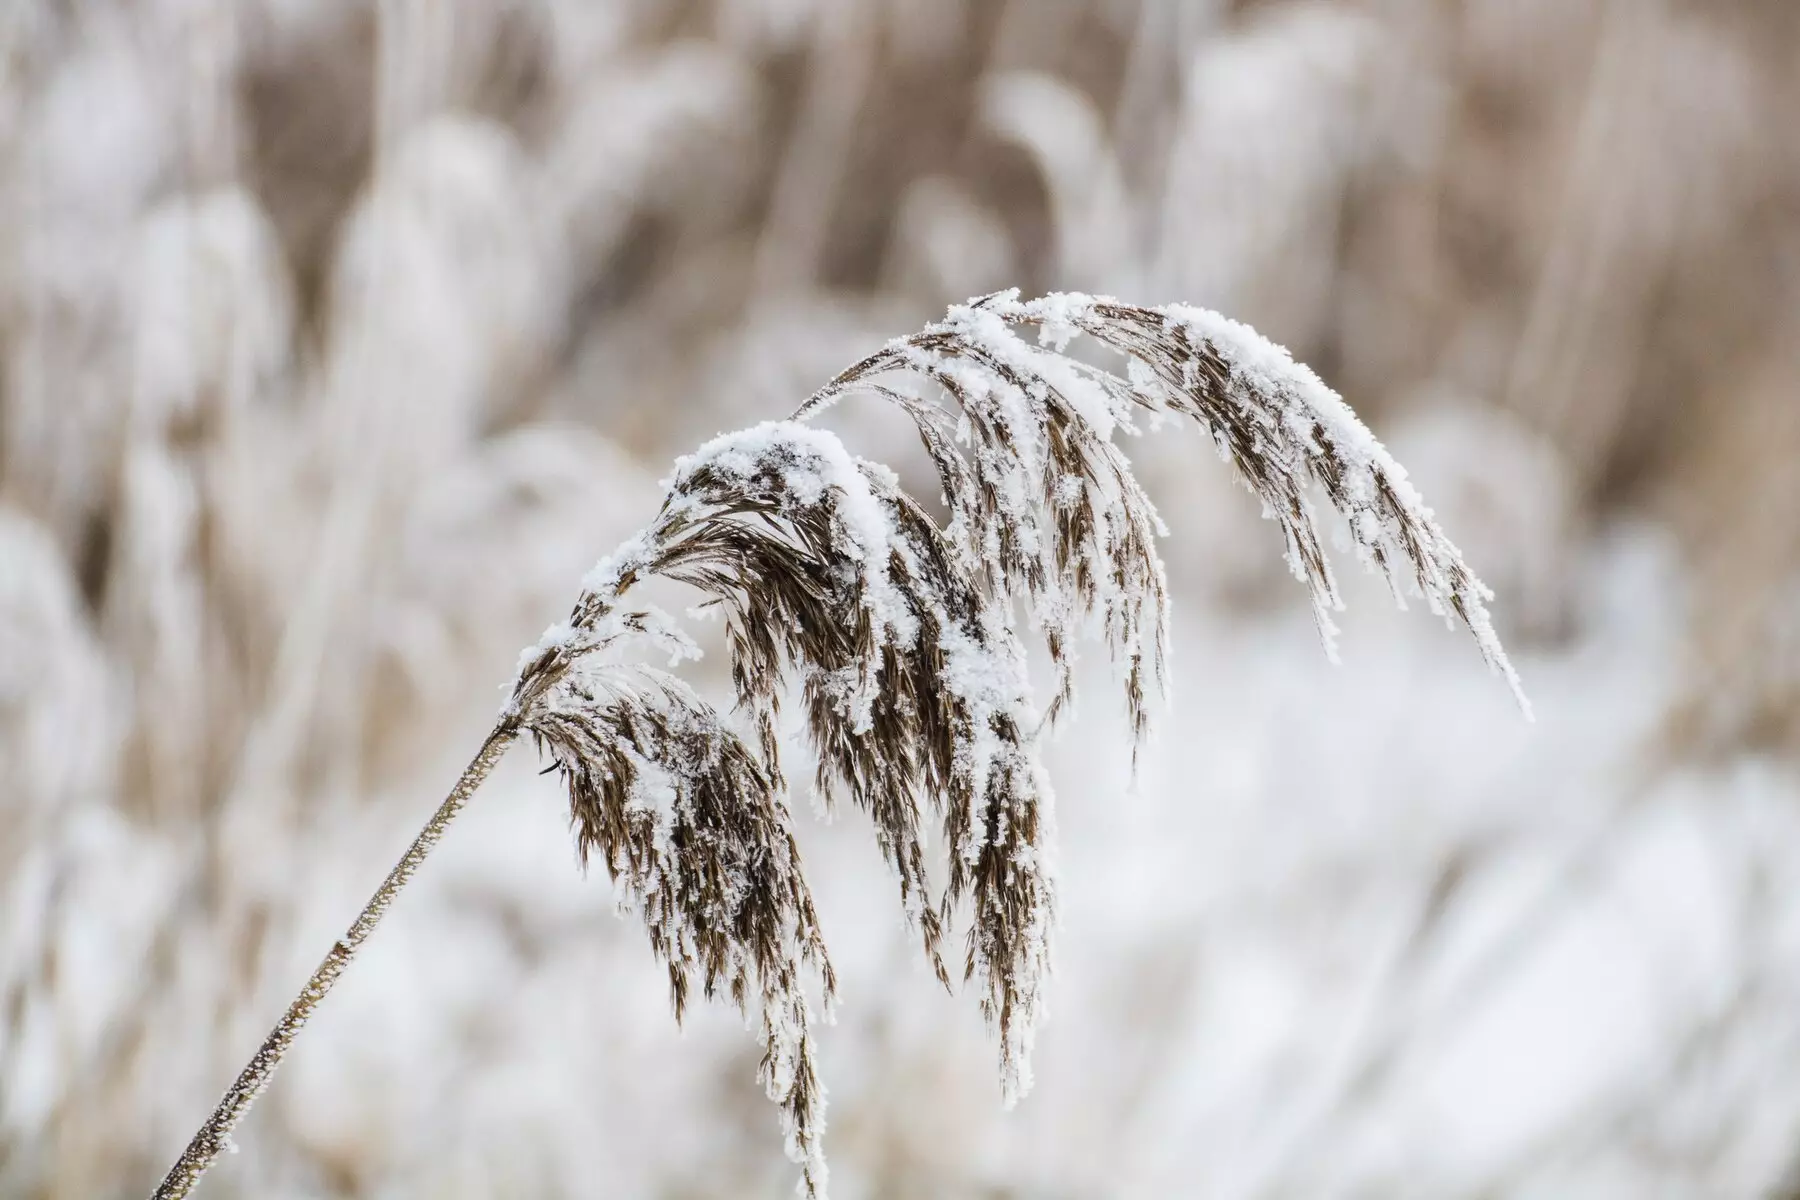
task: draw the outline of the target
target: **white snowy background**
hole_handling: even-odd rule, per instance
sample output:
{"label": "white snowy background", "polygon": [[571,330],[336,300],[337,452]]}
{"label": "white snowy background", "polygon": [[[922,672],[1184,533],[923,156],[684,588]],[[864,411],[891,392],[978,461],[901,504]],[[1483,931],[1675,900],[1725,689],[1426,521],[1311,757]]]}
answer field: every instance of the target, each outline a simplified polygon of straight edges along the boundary
{"label": "white snowy background", "polygon": [[[1539,720],[1527,725],[1466,639],[1355,578],[1337,667],[1326,661],[1275,531],[1197,437],[1149,435],[1130,447],[1173,532],[1163,545],[1175,594],[1174,700],[1133,781],[1123,718],[1100,685],[1054,748],[1062,923],[1032,1095],[1006,1112],[973,995],[946,996],[921,963],[865,820],[794,809],[844,1001],[821,1041],[837,1198],[1790,1197],[1800,1193],[1800,181],[1800,8],[1775,0],[14,0],[0,7],[0,1196],[145,1195],[481,739],[518,650],[566,611],[584,571],[650,515],[670,459],[719,430],[783,415],[835,370],[967,296],[1014,284],[1208,305],[1250,322],[1315,366],[1386,440],[1486,581]],[[558,783],[516,748],[334,992],[200,1194],[221,1197],[780,1197],[794,1184],[738,1018],[701,1005],[678,1031],[642,932],[575,863]],[[837,427],[917,480],[924,460],[893,428],[846,410]]]}

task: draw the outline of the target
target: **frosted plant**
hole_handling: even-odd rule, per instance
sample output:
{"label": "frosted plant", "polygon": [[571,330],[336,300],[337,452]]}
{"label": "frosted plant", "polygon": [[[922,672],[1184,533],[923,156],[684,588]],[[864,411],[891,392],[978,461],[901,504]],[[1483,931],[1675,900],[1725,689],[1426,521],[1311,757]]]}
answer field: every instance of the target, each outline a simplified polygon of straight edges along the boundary
{"label": "frosted plant", "polygon": [[1122,264],[1137,263],[1136,214],[1115,148],[1108,140],[1105,117],[1081,91],[1055,76],[1038,72],[1015,71],[992,74],[984,83],[981,107],[982,122],[997,136],[1030,152],[1044,179],[1055,231],[1057,276],[1083,287],[1108,286],[1094,281],[1118,278]]}
{"label": "frosted plant", "polygon": [[[1202,45],[1188,71],[1167,157],[1167,175],[1157,206],[1152,281],[1179,294],[1197,295],[1244,312],[1253,321],[1279,319],[1296,340],[1323,338],[1348,194],[1369,164],[1420,153],[1430,128],[1433,81],[1400,56],[1404,38],[1380,18],[1346,6],[1300,4],[1269,7]],[[1266,138],[1244,139],[1244,128],[1267,130]]]}
{"label": "frosted plant", "polygon": [[[1161,523],[1113,436],[1175,416],[1194,419],[1282,529],[1292,570],[1308,587],[1328,647],[1340,600],[1312,504],[1319,491],[1343,517],[1362,561],[1472,631],[1487,662],[1520,691],[1484,607],[1489,597],[1392,459],[1334,392],[1251,329],[1202,309],[1137,307],[1068,293],[1025,303],[1009,291],[951,308],[947,318],[852,365],[786,419],[719,437],[677,462],[656,518],[588,574],[571,614],[523,653],[499,720],[455,788],[297,998],[156,1192],[162,1200],[186,1195],[215,1158],[307,1019],[453,818],[516,738],[529,732],[567,784],[578,850],[603,862],[667,968],[678,1018],[693,991],[728,998],[761,1029],[761,1081],[776,1104],[807,1196],[825,1193],[823,1090],[815,1072],[807,978],[815,977],[829,1012],[836,986],[792,832],[778,730],[782,703],[797,696],[821,794],[867,812],[932,968],[948,986],[942,941],[959,918],[969,926],[963,968],[998,1039],[1003,1093],[1008,1104],[1025,1092],[1055,912],[1050,784],[1039,757],[1043,736],[1074,697],[1074,649],[1090,635],[1117,661],[1132,729],[1141,740],[1164,675],[1168,600],[1155,542]],[[884,465],[857,458],[810,420],[851,392],[894,403],[911,419],[938,474],[948,517],[937,522]],[[630,594],[653,576],[689,585],[722,613],[737,707],[718,711],[667,670],[621,661],[617,652],[634,644],[688,658],[698,651],[670,618]],[[1027,669],[1026,632],[1041,639],[1056,678],[1040,708]],[[1119,375],[1061,353],[1080,334],[1126,358]],[[936,887],[924,849],[928,822],[941,824],[948,860]]]}

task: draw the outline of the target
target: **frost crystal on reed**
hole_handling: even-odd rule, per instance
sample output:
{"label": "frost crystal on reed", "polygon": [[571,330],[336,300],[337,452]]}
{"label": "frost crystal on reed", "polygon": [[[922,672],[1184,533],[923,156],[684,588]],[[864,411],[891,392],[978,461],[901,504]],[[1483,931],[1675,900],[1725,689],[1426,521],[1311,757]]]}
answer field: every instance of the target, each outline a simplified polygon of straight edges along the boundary
{"label": "frost crystal on reed", "polygon": [[[1314,516],[1315,490],[1343,515],[1361,561],[1472,631],[1485,658],[1525,702],[1484,608],[1489,597],[1396,464],[1340,398],[1283,350],[1234,321],[1188,306],[1149,308],[1067,293],[1024,302],[1008,291],[951,308],[945,320],[889,345],[838,375],[788,419],[720,436],[678,462],[656,519],[590,573],[570,617],[524,653],[502,721],[531,732],[565,775],[582,855],[598,854],[643,918],[682,1012],[693,975],[761,1021],[764,1085],[779,1105],[806,1193],[823,1194],[823,1093],[815,1074],[802,969],[817,970],[828,1005],[835,986],[789,824],[777,729],[782,697],[797,691],[826,802],[844,798],[869,815],[929,962],[947,986],[942,937],[966,909],[969,937],[963,966],[999,1039],[1003,1095],[1009,1103],[1025,1092],[1054,915],[1050,792],[1039,741],[1074,697],[1074,646],[1091,635],[1116,659],[1134,735],[1147,733],[1150,692],[1164,687],[1169,600],[1155,542],[1163,526],[1113,436],[1171,416],[1191,418],[1279,524],[1329,650],[1341,601]],[[696,587],[723,610],[737,706],[751,740],[669,674],[605,663],[598,652],[626,637],[648,638],[679,659],[693,648],[660,613],[627,605],[630,588],[654,575]],[[938,475],[949,517],[940,527],[884,466],[859,459],[808,420],[853,391],[894,403],[911,419]],[[1044,642],[1056,679],[1048,705],[1036,705],[1017,616]],[[942,890],[934,896],[924,853],[926,820],[940,822],[948,851]],[[1063,355],[1079,335],[1125,357],[1122,376]]]}

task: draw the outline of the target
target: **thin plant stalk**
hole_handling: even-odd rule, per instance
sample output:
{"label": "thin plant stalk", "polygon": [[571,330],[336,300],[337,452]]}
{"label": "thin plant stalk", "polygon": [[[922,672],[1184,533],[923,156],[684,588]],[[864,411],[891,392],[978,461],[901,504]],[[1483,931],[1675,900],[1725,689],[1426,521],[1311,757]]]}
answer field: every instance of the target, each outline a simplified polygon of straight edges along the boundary
{"label": "thin plant stalk", "polygon": [[518,723],[504,718],[491,732],[447,796],[341,938],[336,941],[291,1004],[159,1185],[152,1200],[183,1200],[231,1142],[231,1133],[264,1089],[292,1043],[396,898],[467,802],[518,736]]}

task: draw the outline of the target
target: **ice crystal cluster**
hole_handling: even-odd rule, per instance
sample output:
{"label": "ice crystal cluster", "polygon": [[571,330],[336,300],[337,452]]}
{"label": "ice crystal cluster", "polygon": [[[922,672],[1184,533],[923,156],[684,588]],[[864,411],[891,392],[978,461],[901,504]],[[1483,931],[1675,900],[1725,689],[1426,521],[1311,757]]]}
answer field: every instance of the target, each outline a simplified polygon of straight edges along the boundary
{"label": "ice crystal cluster", "polygon": [[[854,364],[817,392],[790,418],[723,435],[677,461],[656,518],[590,572],[571,614],[522,655],[501,724],[532,733],[566,780],[579,850],[600,859],[644,922],[681,1014],[693,988],[731,1000],[761,1029],[763,1086],[777,1104],[808,1195],[824,1194],[824,1096],[811,1043],[810,974],[830,1007],[836,986],[791,828],[781,742],[783,702],[798,703],[821,797],[867,814],[931,967],[948,986],[944,942],[952,928],[967,928],[962,969],[998,1039],[1003,1094],[1009,1103],[1026,1091],[1055,921],[1052,789],[1040,755],[1046,733],[1073,700],[1077,646],[1098,641],[1116,662],[1133,733],[1142,740],[1165,675],[1169,600],[1155,540],[1163,528],[1117,437],[1191,420],[1277,523],[1329,647],[1339,598],[1314,503],[1320,495],[1338,512],[1359,558],[1407,596],[1470,628],[1487,663],[1520,690],[1484,608],[1489,596],[1390,456],[1333,391],[1253,330],[1205,310],[1058,293],[1029,303],[1006,291],[953,307],[945,319]],[[621,659],[620,648],[639,641],[683,657],[698,652],[672,619],[631,592],[653,576],[687,585],[723,614],[736,709],[717,711],[671,672]],[[812,419],[852,393],[895,405],[910,418],[941,485],[941,521],[886,466],[856,457]],[[1118,373],[1063,353],[1080,336],[1124,360]],[[1032,641],[1040,641],[1055,679],[1040,704],[1028,669]],[[940,828],[945,861],[937,868],[925,853],[931,825]]]}

